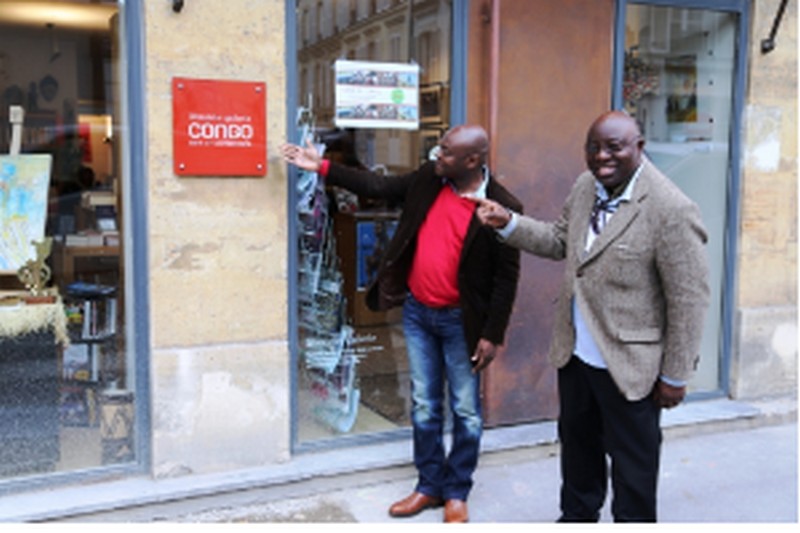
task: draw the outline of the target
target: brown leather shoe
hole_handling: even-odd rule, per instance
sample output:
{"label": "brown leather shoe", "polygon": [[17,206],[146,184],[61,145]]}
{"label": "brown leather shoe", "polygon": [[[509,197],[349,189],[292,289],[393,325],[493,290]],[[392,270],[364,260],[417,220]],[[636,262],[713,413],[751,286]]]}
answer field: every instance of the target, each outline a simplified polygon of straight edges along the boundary
{"label": "brown leather shoe", "polygon": [[444,512],[444,523],[463,523],[468,522],[468,508],[466,502],[458,499],[451,499],[446,501]]}
{"label": "brown leather shoe", "polygon": [[425,494],[416,491],[407,497],[393,504],[389,510],[389,514],[394,517],[408,517],[413,516],[428,508],[440,507],[444,502],[441,498],[429,496]]}

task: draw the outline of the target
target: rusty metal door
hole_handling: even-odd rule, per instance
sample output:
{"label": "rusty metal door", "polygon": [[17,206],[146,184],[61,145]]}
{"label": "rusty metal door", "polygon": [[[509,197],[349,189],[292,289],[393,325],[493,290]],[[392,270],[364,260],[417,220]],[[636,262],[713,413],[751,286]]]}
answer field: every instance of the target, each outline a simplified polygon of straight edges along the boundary
{"label": "rusty metal door", "polygon": [[[614,23],[614,0],[478,0],[471,2],[468,65],[468,121],[483,124],[490,133],[492,143],[491,166],[503,184],[523,202],[527,214],[546,221],[556,218],[575,178],[585,167],[582,151],[586,131],[593,119],[610,106]],[[556,418],[557,414],[556,375],[547,358],[557,294],[563,268],[560,263],[523,254],[520,285],[503,354],[488,368],[484,376],[484,413],[487,427]]]}

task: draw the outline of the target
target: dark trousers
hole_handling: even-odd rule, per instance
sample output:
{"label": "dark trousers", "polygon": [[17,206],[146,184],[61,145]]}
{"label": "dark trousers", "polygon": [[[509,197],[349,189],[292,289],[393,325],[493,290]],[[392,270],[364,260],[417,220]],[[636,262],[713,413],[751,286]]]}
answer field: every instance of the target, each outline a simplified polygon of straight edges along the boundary
{"label": "dark trousers", "polygon": [[594,368],[573,356],[568,364],[558,371],[560,412],[558,430],[561,447],[561,462],[562,484],[560,496],[562,517],[558,521],[567,522],[578,521],[597,522],[607,493],[608,465],[606,455],[610,460],[613,499],[611,509],[615,522],[656,522],[656,494],[662,436],[660,426],[660,409],[650,396],[635,402],[627,400],[617,388],[607,370]]}

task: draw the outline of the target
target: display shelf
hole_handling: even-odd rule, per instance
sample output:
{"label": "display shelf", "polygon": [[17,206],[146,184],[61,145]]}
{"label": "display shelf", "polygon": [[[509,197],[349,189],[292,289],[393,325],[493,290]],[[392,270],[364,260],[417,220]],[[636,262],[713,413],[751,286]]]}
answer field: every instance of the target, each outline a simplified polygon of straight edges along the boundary
{"label": "display shelf", "polygon": [[63,354],[62,369],[62,422],[72,425],[97,425],[97,399],[99,391],[119,381],[119,377],[117,370],[117,309],[116,288],[111,286],[78,282],[74,282],[66,287],[65,303],[69,322],[67,329],[70,342]]}

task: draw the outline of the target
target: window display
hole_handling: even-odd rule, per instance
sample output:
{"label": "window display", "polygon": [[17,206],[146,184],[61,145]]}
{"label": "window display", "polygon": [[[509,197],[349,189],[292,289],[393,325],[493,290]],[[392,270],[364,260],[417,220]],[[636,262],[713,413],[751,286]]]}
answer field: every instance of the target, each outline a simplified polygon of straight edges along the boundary
{"label": "window display", "polygon": [[[409,428],[410,386],[400,308],[375,313],[366,306],[366,294],[385,244],[391,237],[403,206],[379,202],[328,186],[313,173],[298,172],[296,186],[298,329],[296,397],[296,440],[301,446],[344,436],[378,434]],[[425,2],[410,0],[354,3],[298,0],[298,102],[301,107],[293,143],[303,144],[310,135],[328,160],[393,176],[415,169],[424,161],[449,125],[450,51],[452,6],[447,1]]]}
{"label": "window display", "polygon": [[132,354],[126,350],[124,300],[124,265],[119,223],[124,204],[120,158],[124,149],[121,124],[123,66],[120,59],[120,11],[117,1],[77,2],[3,2],[0,11],[0,199],[3,235],[0,241],[0,419],[3,430],[0,460],[0,483],[20,477],[90,469],[134,461]]}

